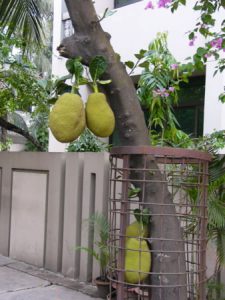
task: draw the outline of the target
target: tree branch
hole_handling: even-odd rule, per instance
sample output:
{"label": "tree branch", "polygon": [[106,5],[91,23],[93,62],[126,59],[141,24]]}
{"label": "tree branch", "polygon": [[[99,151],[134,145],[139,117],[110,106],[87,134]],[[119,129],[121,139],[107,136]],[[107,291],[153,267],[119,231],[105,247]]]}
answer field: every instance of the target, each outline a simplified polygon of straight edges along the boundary
{"label": "tree branch", "polygon": [[0,126],[6,129],[7,130],[17,133],[23,136],[36,146],[38,150],[43,152],[44,150],[42,146],[41,146],[39,142],[30,135],[29,132],[25,131],[17,126],[5,120],[4,118],[0,117]]}

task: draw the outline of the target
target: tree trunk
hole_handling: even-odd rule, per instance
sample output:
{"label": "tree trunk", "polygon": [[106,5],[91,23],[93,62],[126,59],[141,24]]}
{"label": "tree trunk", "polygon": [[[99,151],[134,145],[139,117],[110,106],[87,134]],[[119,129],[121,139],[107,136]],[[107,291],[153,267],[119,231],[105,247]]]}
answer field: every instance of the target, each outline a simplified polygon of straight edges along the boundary
{"label": "tree trunk", "polygon": [[[76,33],[72,36],[63,40],[58,48],[59,53],[63,56],[69,58],[82,57],[83,63],[87,65],[94,56],[101,55],[105,57],[108,63],[108,67],[104,77],[112,80],[112,83],[107,86],[106,91],[109,100],[116,117],[116,126],[118,131],[121,144],[125,146],[133,145],[138,146],[145,145],[149,145],[149,138],[143,112],[140,106],[133,83],[131,79],[126,72],[124,65],[120,61],[118,55],[114,52],[110,42],[110,35],[102,30],[93,5],[91,0],[65,0],[71,20]],[[172,251],[170,256],[165,258],[158,255],[153,255],[153,272],[177,273],[185,269],[185,260],[183,254],[178,258],[175,252],[184,251],[184,242],[159,244],[159,242],[153,242],[152,249],[161,249],[162,246],[164,251]],[[151,237],[160,237],[160,236],[182,241],[182,235],[179,223],[177,217],[162,217],[165,224],[161,229],[159,225],[159,220],[153,217],[151,225]],[[147,189],[146,202],[172,203],[172,198],[165,183],[158,183],[156,184],[148,184]],[[186,288],[181,288],[179,293],[178,288],[168,288],[164,287],[161,291],[157,288],[152,290],[152,300],[187,300]],[[152,276],[151,280],[151,284],[156,285],[173,285],[186,285],[186,276],[182,276],[174,275],[167,278],[158,278],[161,276]],[[131,162],[135,168],[142,164],[141,159],[135,159]],[[154,160],[154,158],[148,161],[149,166],[159,170]],[[163,176],[160,171],[153,177],[162,182]],[[152,204],[150,208],[153,214],[157,213],[157,208]],[[175,215],[175,206],[170,206],[170,213]],[[135,179],[143,175],[139,173],[131,174]]]}

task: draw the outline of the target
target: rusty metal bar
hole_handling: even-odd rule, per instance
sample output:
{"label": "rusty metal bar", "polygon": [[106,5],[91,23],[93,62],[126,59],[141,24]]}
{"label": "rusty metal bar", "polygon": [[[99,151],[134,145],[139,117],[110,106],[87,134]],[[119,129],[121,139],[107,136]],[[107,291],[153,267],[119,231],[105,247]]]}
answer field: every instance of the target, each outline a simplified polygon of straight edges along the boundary
{"label": "rusty metal bar", "polygon": [[[125,169],[129,167],[129,156],[125,154],[123,161],[123,166],[125,170],[124,171],[122,176],[123,176],[124,183],[122,187],[121,207],[120,218],[120,238],[119,242],[118,261],[118,266],[122,271],[118,271],[118,281],[122,282],[123,283],[124,282],[124,278],[125,254],[125,238],[126,240],[125,234],[127,223],[128,198],[128,180],[129,174],[127,170]],[[117,300],[125,299],[124,298],[124,284],[120,284],[119,286],[118,284],[117,295]]]}

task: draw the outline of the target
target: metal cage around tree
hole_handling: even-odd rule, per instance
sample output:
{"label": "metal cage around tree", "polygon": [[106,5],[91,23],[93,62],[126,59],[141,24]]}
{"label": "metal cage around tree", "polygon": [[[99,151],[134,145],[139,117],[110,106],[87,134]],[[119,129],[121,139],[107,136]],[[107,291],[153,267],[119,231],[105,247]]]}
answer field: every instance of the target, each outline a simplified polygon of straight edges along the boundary
{"label": "metal cage around tree", "polygon": [[207,205],[206,201],[208,180],[208,164],[211,158],[209,154],[193,150],[141,146],[139,147],[116,147],[111,150],[111,166],[109,203],[110,237],[109,241],[110,259],[108,267],[111,291],[107,299],[140,299],[163,300],[206,300],[205,284],[206,280],[206,241],[207,219]]}

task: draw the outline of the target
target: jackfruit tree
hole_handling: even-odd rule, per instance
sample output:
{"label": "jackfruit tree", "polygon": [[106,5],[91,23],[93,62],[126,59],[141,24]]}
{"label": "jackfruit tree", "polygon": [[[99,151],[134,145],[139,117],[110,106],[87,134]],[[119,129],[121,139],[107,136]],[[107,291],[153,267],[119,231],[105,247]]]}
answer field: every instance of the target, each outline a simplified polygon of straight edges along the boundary
{"label": "jackfruit tree", "polygon": [[[111,83],[105,86],[104,91],[110,104],[115,116],[117,128],[121,145],[132,146],[136,146],[149,145],[148,129],[145,123],[144,115],[137,97],[136,91],[133,83],[119,57],[114,51],[110,43],[110,35],[103,30],[96,14],[92,0],[65,0],[72,23],[75,30],[75,34],[63,40],[58,48],[60,55],[69,58],[81,57],[84,65],[90,65],[92,58],[98,55],[102,56],[106,59],[108,66],[101,79],[111,79]],[[153,264],[152,272],[156,273],[160,270],[165,273],[179,273],[181,269],[185,270],[185,257],[181,255],[179,263],[177,257],[172,253],[179,252],[183,252],[184,243],[170,243],[165,246],[165,250],[171,253],[169,260],[162,257],[159,259],[155,253],[152,258]],[[164,222],[165,226],[161,229],[157,225],[157,221],[153,216],[151,224],[151,237],[160,236],[159,230],[162,230],[161,234],[173,240],[182,240],[182,235],[178,220],[175,218],[171,219],[166,216],[170,214],[175,214],[175,209],[173,205],[167,205],[164,213]],[[147,192],[145,195],[145,201],[150,203],[150,196],[152,202],[159,202],[167,204],[172,204],[172,198],[165,183],[156,183],[155,183],[147,186]],[[152,299],[181,300],[186,300],[186,292],[185,288],[181,288],[179,294],[176,288],[171,289],[165,287],[160,295],[160,289],[153,289],[152,294]],[[165,280],[167,285],[176,285],[178,281],[179,284],[185,286],[186,282],[185,277],[179,278],[179,275],[175,275]],[[160,171],[149,175],[154,180],[163,182]],[[142,163],[141,158],[137,158],[132,161],[132,167],[138,167]],[[149,167],[153,169],[159,169],[154,160],[148,160]],[[159,285],[159,278],[152,276],[151,280],[153,285]],[[137,172],[131,176],[135,179],[141,179],[143,174]],[[156,240],[152,243],[152,247],[159,248],[158,241]],[[156,208],[151,204],[150,209],[154,216]],[[139,188],[138,181],[134,183]],[[163,189],[167,191],[167,193],[163,193]],[[161,188],[163,184],[166,186]]]}

